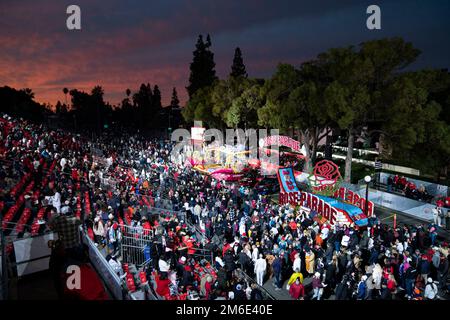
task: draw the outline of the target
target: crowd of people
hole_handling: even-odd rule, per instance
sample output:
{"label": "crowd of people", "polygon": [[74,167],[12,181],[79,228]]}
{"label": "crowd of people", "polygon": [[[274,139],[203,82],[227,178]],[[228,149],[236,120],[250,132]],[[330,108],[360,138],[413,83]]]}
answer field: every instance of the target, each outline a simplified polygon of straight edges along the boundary
{"label": "crowd of people", "polygon": [[[109,263],[125,281],[129,291],[136,290],[130,277],[134,266],[123,260],[122,238],[130,233],[151,238],[143,253],[148,259],[143,269],[136,272],[137,281],[161,299],[260,300],[268,298],[267,284],[278,292],[285,291],[293,299],[336,299],[340,300],[403,299],[436,299],[446,293],[449,265],[449,244],[438,239],[438,225],[406,225],[393,228],[378,221],[367,228],[359,229],[352,225],[331,225],[318,219],[317,212],[278,205],[252,187],[217,180],[194,170],[178,155],[172,156],[173,143],[134,134],[106,132],[94,139],[60,130],[50,130],[46,127],[4,115],[0,120],[1,145],[0,200],[1,209],[7,212],[13,208],[11,222],[16,220],[21,209],[29,209],[31,213],[21,233],[36,234],[35,225],[42,233],[47,227],[61,234],[61,246],[66,255],[77,256],[81,242],[78,230],[80,223],[95,244],[106,251]],[[164,206],[171,208],[163,213],[152,210]]]}
{"label": "crowd of people", "polygon": [[400,192],[410,199],[427,202],[431,202],[433,200],[434,196],[428,193],[428,192],[424,185],[417,186],[413,181],[409,180],[404,176],[396,175],[392,176],[392,175],[387,178],[387,188],[388,192],[395,191]]}

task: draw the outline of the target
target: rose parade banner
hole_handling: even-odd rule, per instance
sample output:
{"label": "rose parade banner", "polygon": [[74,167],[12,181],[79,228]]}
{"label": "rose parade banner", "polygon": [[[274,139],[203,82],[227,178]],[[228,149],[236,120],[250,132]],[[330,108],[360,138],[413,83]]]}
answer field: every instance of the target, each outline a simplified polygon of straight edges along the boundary
{"label": "rose parade banner", "polygon": [[[338,198],[345,202],[352,204],[358,207],[364,211],[365,211],[365,203],[366,199],[362,197],[357,193],[344,187],[342,187],[334,194],[335,198]],[[367,209],[367,217],[371,217],[374,213],[375,206],[373,202],[369,200],[368,202]]]}
{"label": "rose parade banner", "polygon": [[293,150],[300,152],[301,150],[301,143],[287,136],[283,136],[275,135],[273,136],[269,136],[263,139],[262,147],[267,146],[273,145],[284,146],[291,148]]}
{"label": "rose parade banner", "polygon": [[[345,188],[340,188],[334,195],[337,199],[333,198],[301,191],[298,188],[292,168],[280,168],[277,173],[280,186],[279,205],[289,204],[293,206],[303,206],[318,214],[330,222],[330,224],[334,224],[339,216],[345,216],[345,220],[349,223],[353,222],[358,227],[366,226],[368,222],[368,218],[363,211],[365,207],[365,199],[360,197],[355,193]],[[309,180],[314,190],[318,191],[330,187],[334,187],[340,177],[338,168],[332,161],[322,160],[315,166],[313,174],[313,181]],[[368,216],[372,215],[374,207],[373,202],[368,202]]]}
{"label": "rose parade banner", "polygon": [[339,200],[328,197],[317,195],[302,191],[295,191],[291,192],[281,192],[279,195],[279,205],[289,204],[292,206],[300,206],[308,208],[324,218],[332,225],[334,225],[340,213],[346,216],[347,220],[354,223],[357,227],[363,227],[367,225],[368,221],[367,217],[359,207],[339,201]]}

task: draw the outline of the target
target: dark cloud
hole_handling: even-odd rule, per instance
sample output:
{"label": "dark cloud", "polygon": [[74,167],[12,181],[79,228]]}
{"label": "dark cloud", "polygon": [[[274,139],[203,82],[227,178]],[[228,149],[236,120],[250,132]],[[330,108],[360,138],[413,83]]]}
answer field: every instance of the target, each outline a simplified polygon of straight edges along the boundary
{"label": "dark cloud", "polygon": [[[242,48],[246,65],[250,76],[261,77],[269,76],[279,62],[298,64],[331,47],[354,45],[366,40],[400,35],[423,51],[414,67],[449,67],[450,48],[448,37],[450,23],[447,16],[450,6],[447,1],[376,1],[382,10],[382,31],[370,31],[365,27],[366,9],[371,3],[363,1],[280,1],[258,0],[236,1],[201,0],[127,1],[116,0],[112,1],[79,0],[75,2],[62,0],[20,1],[2,0],[0,6],[0,85],[33,88],[39,101],[54,103],[62,98],[61,87],[89,90],[96,84],[103,85],[107,99],[116,104],[122,99],[126,88],[137,89],[142,81],[160,85],[164,102],[168,103],[172,87],[176,86],[183,102],[186,98],[185,88],[189,74],[189,65],[198,34],[211,33],[217,68],[219,76],[226,76],[229,70],[235,46]],[[78,3],[82,12],[82,31],[68,31],[65,26],[67,5]]]}

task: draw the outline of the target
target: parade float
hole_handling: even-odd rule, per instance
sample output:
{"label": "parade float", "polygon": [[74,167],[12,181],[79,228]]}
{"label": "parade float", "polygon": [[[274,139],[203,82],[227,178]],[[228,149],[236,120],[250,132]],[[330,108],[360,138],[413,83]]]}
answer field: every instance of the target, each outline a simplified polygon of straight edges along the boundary
{"label": "parade float", "polygon": [[[195,170],[219,180],[230,181],[239,181],[250,171],[256,171],[258,175],[264,172],[264,175],[271,175],[276,176],[277,170],[282,167],[289,166],[297,168],[296,175],[300,176],[302,165],[299,164],[306,159],[304,149],[300,147],[300,143],[287,136],[269,136],[259,142],[258,153],[259,157],[252,157],[250,152],[243,144],[231,145],[219,145],[214,142],[207,145],[204,140],[200,142],[198,138],[193,142],[197,143],[197,147],[189,151],[187,156],[185,165],[190,166]],[[270,145],[276,145],[282,148],[277,150],[266,148]],[[269,156],[278,161],[269,161]],[[267,157],[260,157],[264,155]]]}
{"label": "parade float", "polygon": [[[250,151],[246,150],[245,145],[219,145],[213,142],[208,145],[203,142],[202,147],[192,151],[186,161],[186,165],[190,166],[195,170],[221,181],[245,183],[251,171],[253,174],[252,181],[245,186],[255,187],[262,178],[272,175],[278,178],[280,190],[278,199],[280,205],[288,204],[294,207],[300,207],[314,215],[315,220],[321,223],[352,225],[356,227],[367,227],[369,217],[373,214],[374,206],[372,202],[367,202],[367,214],[365,199],[360,197],[357,193],[342,186],[342,179],[338,167],[334,162],[327,160],[322,160],[316,163],[311,173],[303,171],[303,166],[307,159],[305,147],[299,142],[287,136],[269,136],[259,141],[259,155],[273,156],[272,159],[278,159],[278,162],[271,162],[269,158],[262,157],[256,158],[250,157]],[[267,148],[274,145],[279,147],[276,149]]]}
{"label": "parade float", "polygon": [[248,156],[249,151],[245,151],[242,146],[229,146],[231,145],[218,146],[213,144],[204,147],[201,151],[193,151],[191,156],[187,158],[186,165],[190,166],[195,170],[207,175],[209,175],[218,180],[229,181],[237,181],[243,177],[245,171],[248,166]]}
{"label": "parade float", "polygon": [[298,188],[297,179],[292,168],[279,168],[277,174],[280,186],[280,192],[278,200],[280,205],[290,205],[294,207],[298,207],[309,212],[313,219],[321,224],[325,223],[352,226],[359,228],[368,226],[368,218],[373,215],[374,205],[370,200],[367,204],[367,214],[365,213],[366,203],[366,199],[360,197],[356,193],[341,186],[341,178],[338,166],[330,160],[323,160],[318,162],[315,166],[312,174],[302,173],[303,180],[302,188]]}

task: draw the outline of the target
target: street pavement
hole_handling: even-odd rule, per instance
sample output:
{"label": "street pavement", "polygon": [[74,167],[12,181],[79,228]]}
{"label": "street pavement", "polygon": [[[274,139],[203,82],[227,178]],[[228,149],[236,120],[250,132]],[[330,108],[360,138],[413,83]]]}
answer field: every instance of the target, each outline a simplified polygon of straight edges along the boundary
{"label": "street pavement", "polygon": [[[420,224],[427,225],[432,221],[427,221],[402,212],[390,210],[382,207],[376,206],[375,211],[375,215],[380,219],[382,223],[393,227],[394,218],[393,220],[393,214],[397,214],[397,225],[402,225],[406,224],[411,225],[415,225]],[[438,240],[440,241],[444,240],[449,241],[450,239],[450,230],[448,230],[444,227],[438,227]]]}

